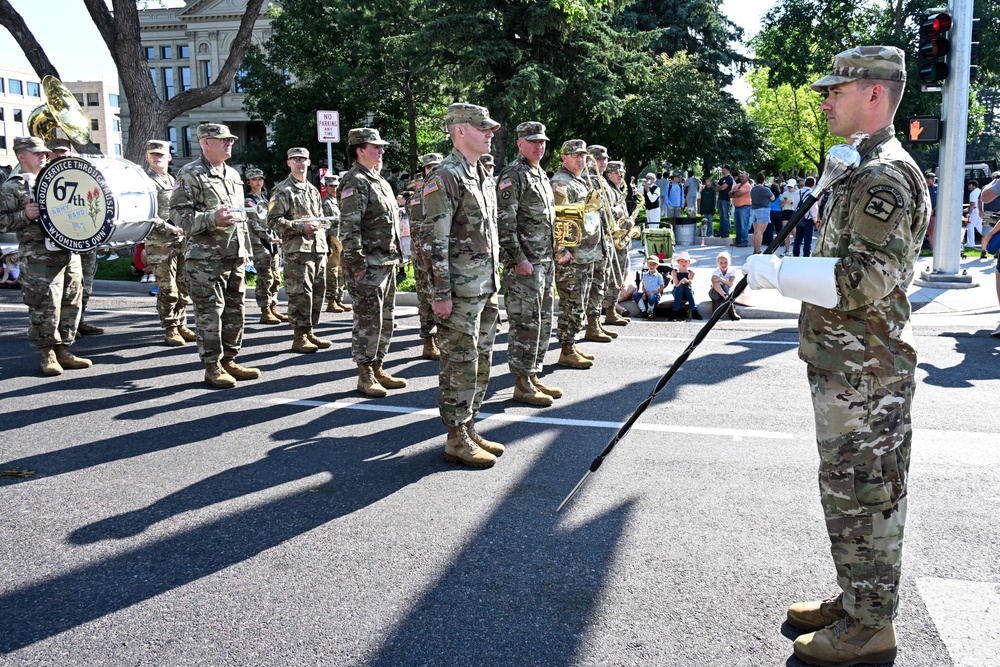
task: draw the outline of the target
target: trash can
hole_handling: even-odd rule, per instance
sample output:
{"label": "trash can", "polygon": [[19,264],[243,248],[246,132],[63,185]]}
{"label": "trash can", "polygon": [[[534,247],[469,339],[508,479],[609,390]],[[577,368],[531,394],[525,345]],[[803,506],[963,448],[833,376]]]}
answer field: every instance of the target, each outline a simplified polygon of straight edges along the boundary
{"label": "trash can", "polygon": [[676,245],[681,246],[687,246],[694,245],[695,240],[696,226],[694,222],[677,222],[675,225]]}
{"label": "trash can", "polygon": [[670,260],[673,256],[674,238],[674,232],[669,228],[662,227],[654,229],[645,229],[643,233],[643,240],[646,250],[647,257],[662,254],[666,260]]}

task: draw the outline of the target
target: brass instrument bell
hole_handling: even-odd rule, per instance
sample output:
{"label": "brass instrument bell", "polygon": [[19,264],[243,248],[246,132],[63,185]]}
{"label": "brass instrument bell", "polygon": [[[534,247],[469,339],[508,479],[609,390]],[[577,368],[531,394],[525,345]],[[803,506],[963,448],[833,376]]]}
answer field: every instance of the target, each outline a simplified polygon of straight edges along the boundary
{"label": "brass instrument bell", "polygon": [[45,101],[33,110],[27,119],[27,127],[30,135],[41,139],[46,142],[54,138],[56,129],[62,129],[70,140],[78,144],[88,144],[90,140],[90,122],[72,93],[55,77],[48,75],[42,79],[41,86]]}

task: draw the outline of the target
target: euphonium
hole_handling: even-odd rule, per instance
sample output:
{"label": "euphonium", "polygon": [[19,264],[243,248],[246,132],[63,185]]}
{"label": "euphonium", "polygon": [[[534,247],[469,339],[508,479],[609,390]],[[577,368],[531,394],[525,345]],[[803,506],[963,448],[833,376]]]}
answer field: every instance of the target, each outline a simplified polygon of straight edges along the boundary
{"label": "euphonium", "polygon": [[579,245],[583,238],[583,223],[587,205],[585,201],[579,203],[555,206],[555,216],[554,233],[556,245],[563,247],[573,247]]}

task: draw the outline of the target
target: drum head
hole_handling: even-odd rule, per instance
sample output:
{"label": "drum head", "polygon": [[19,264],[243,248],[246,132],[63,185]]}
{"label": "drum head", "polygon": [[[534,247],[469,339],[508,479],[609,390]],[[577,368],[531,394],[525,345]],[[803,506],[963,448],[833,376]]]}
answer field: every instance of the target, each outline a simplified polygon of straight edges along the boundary
{"label": "drum head", "polygon": [[116,215],[116,200],[103,174],[91,162],[76,156],[66,156],[50,162],[39,174],[36,180],[35,195],[39,206],[41,223],[46,233],[56,245],[70,251],[81,252],[93,249],[105,243],[111,236]]}

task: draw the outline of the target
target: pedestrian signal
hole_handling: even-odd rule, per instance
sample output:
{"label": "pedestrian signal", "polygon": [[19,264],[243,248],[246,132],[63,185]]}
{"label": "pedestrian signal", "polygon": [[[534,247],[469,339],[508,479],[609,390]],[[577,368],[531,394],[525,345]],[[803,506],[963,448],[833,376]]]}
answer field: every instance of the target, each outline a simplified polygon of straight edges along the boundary
{"label": "pedestrian signal", "polygon": [[946,34],[952,26],[952,18],[949,14],[930,11],[926,13],[919,30],[919,43],[917,57],[917,69],[920,82],[927,85],[938,85],[949,76],[949,68],[946,58],[952,48]]}
{"label": "pedestrian signal", "polygon": [[941,135],[941,122],[939,118],[935,116],[915,116],[908,119],[907,134],[908,139],[911,143],[918,144],[924,144],[939,143]]}

